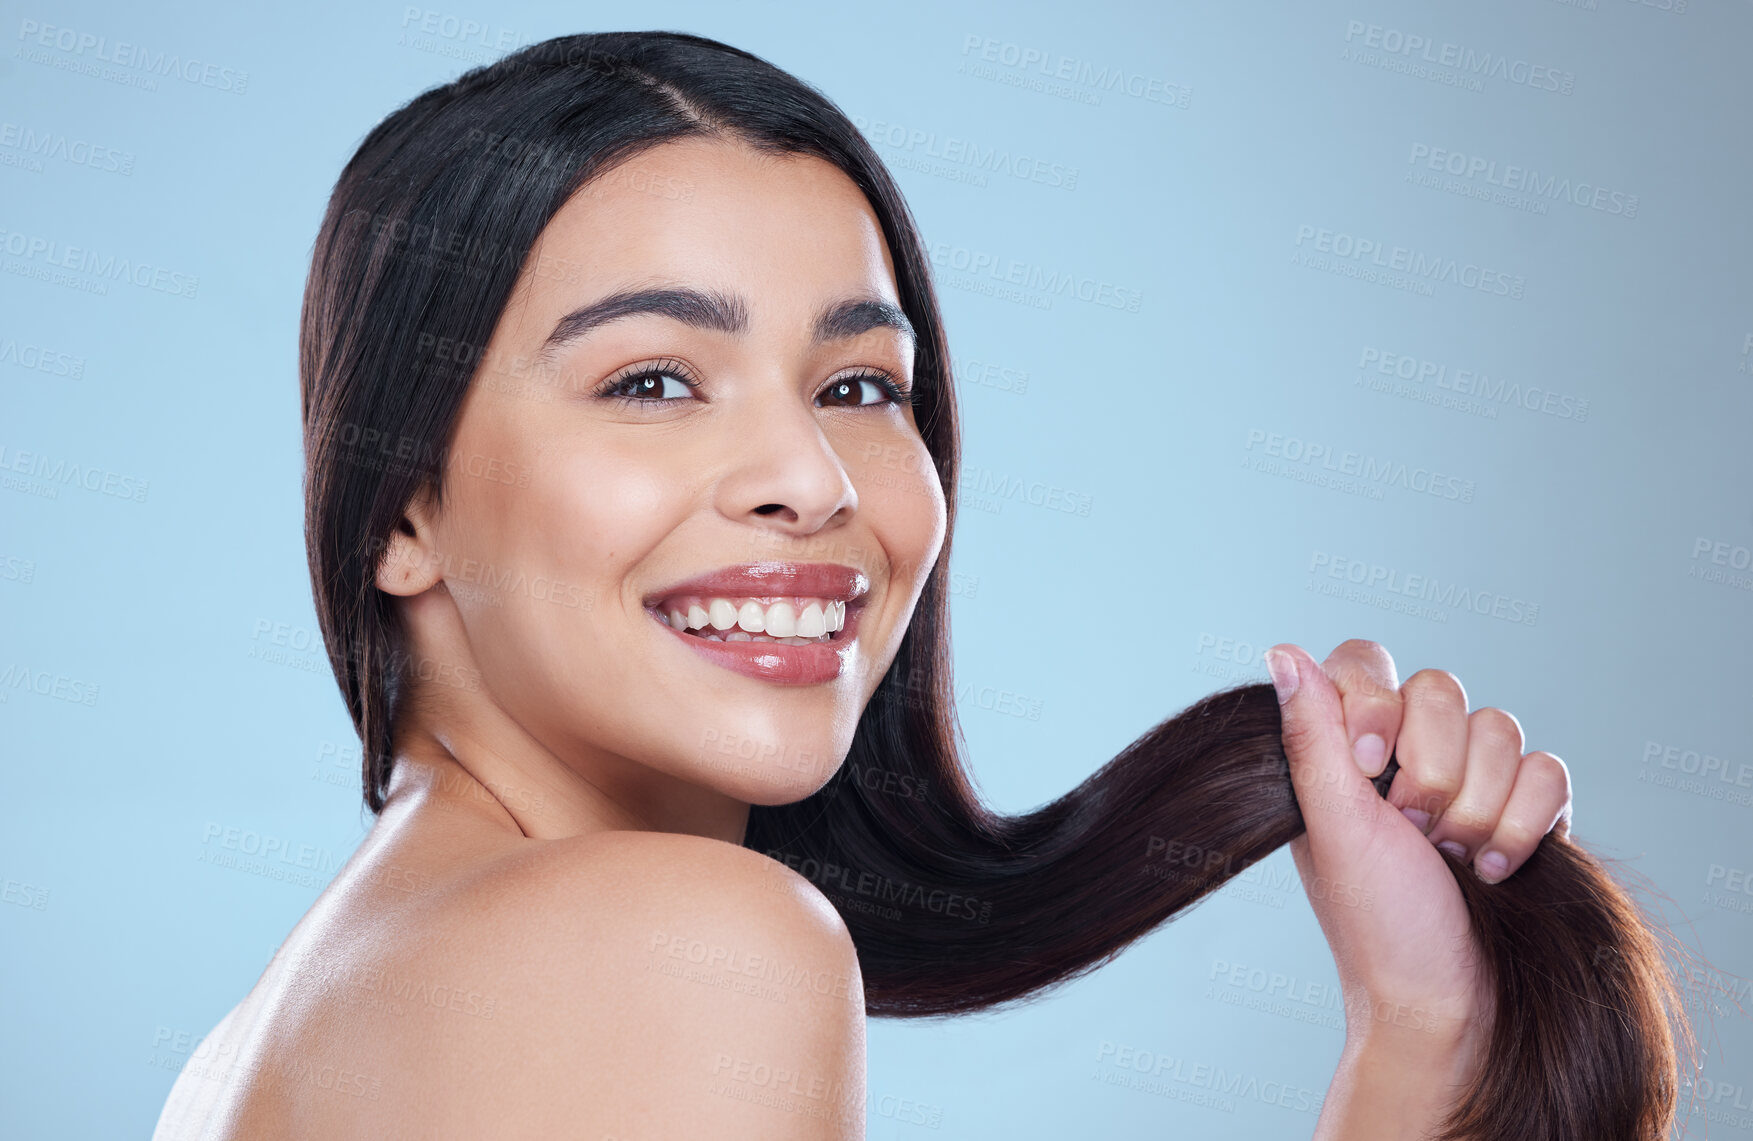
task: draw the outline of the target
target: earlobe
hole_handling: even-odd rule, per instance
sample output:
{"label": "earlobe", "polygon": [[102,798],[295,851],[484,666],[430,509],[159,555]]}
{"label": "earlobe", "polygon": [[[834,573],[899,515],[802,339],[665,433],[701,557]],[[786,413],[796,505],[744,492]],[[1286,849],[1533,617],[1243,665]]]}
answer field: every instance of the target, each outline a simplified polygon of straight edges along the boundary
{"label": "earlobe", "polygon": [[406,508],[404,516],[384,542],[384,551],[376,570],[376,585],[380,590],[393,595],[409,597],[423,593],[441,580],[441,562],[431,541],[432,529],[428,491],[423,487]]}

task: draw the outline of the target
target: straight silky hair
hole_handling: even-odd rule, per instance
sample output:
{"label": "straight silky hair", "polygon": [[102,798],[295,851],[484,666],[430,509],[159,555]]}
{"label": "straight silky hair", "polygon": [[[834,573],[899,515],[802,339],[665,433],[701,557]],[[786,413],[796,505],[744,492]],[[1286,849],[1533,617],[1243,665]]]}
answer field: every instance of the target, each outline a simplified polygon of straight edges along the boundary
{"label": "straight silky hair", "polygon": [[[767,153],[815,156],[841,169],[869,200],[894,262],[900,304],[916,330],[915,415],[949,507],[946,539],[896,656],[862,715],[845,762],[819,791],[793,804],[752,807],[744,844],[808,875],[838,908],[856,945],[871,1016],[951,1016],[1030,998],[1095,968],[1304,831],[1271,686],[1253,683],[1219,691],[1154,727],[1067,794],[1025,815],[1002,816],[980,803],[961,763],[949,662],[947,565],[958,491],[959,431],[945,335],[919,230],[889,173],[850,120],[816,89],[751,54],[699,36],[652,32],[565,36],[533,45],[418,96],[374,127],[342,171],[316,240],[302,314],[299,362],[306,459],[306,538],[313,589],[330,662],[361,740],[364,802],[380,812],[393,766],[395,708],[413,670],[390,598],[375,587],[376,564],[417,491],[442,497],[449,445],[461,406],[488,342],[543,228],[570,197],[638,152],[676,139],[723,137]],[[1488,1061],[1447,1120],[1441,1140],[1648,1141],[1665,1138],[1676,1116],[1679,1042],[1691,1043],[1658,935],[1602,865],[1571,840],[1549,834],[1513,877],[1489,887],[1447,855],[1486,957],[1497,1006]]]}

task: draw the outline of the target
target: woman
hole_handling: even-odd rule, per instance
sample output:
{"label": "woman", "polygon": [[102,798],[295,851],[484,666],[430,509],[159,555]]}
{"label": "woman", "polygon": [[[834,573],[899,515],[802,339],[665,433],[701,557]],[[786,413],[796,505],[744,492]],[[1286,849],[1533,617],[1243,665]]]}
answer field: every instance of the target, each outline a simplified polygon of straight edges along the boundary
{"label": "woman", "polygon": [[[890,178],[849,121],[815,91],[751,55],[694,36],[651,33],[568,37],[537,45],[418,97],[371,132],[340,178],[316,245],[301,337],[310,568],[331,659],[363,741],[365,796],[377,823],[250,992],[205,1041],[173,1088],[157,1137],[862,1137],[865,1017],[980,1010],[1088,971],[1297,832],[1293,853],[1346,987],[1347,1046],[1318,1123],[1321,1137],[1423,1137],[1493,1077],[1483,1065],[1505,1018],[1492,985],[1503,975],[1469,918],[1571,812],[1565,765],[1524,745],[1509,713],[1473,710],[1453,675],[1424,669],[1401,684],[1380,645],[1347,641],[1321,665],[1288,644],[1269,658],[1282,711],[1237,691],[1161,727],[1060,802],[1015,820],[989,814],[971,795],[955,751],[948,696],[946,579],[958,436],[943,333],[918,233]],[[1276,809],[1246,807],[1256,796],[1275,770],[1285,791]],[[1178,757],[1228,758],[1206,773]]]}

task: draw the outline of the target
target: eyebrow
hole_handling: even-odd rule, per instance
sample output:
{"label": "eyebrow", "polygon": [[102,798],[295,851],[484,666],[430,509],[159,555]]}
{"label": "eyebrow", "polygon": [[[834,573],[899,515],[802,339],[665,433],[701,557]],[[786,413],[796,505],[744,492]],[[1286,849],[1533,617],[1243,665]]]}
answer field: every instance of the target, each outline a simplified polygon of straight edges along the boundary
{"label": "eyebrow", "polygon": [[[740,296],[685,288],[625,290],[571,311],[558,322],[537,354],[537,360],[550,360],[559,349],[609,323],[638,315],[660,315],[694,328],[740,335],[749,329],[748,308]],[[821,311],[813,323],[812,339],[817,343],[854,337],[876,328],[891,328],[915,343],[917,339],[912,323],[898,307],[876,299],[856,298],[830,304]]]}

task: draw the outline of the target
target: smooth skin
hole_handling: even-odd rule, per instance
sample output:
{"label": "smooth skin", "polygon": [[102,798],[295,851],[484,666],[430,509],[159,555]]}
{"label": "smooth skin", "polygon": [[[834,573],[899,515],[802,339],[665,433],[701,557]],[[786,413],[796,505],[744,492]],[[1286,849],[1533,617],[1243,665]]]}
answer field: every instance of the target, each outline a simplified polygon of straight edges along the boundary
{"label": "smooth skin", "polygon": [[[353,857],[289,936],[257,985],[190,1057],[160,1120],[157,1138],[540,1138],[836,1141],[863,1137],[865,1029],[857,958],[842,920],[813,884],[741,843],[750,804],[790,803],[821,787],[845,758],[858,719],[895,654],[944,539],[946,505],[911,410],[863,376],[911,385],[912,343],[884,326],[823,342],[810,335],[817,315],[843,300],[898,301],[892,262],[869,204],[839,170],[814,158],[761,155],[733,140],[690,139],[649,149],[575,196],[551,220],[491,338],[462,411],[439,497],[417,496],[387,551],[376,582],[399,606],[412,668],[409,695],[397,713],[395,770],[385,808]],[[1407,1041],[1394,1021],[1348,1020],[1347,1047],[1320,1124],[1324,1137],[1415,1137],[1439,1119],[1447,1090],[1466,1077],[1484,1019],[1449,876],[1431,842],[1501,843],[1524,859],[1540,806],[1504,811],[1505,771],[1529,769],[1501,731],[1475,751],[1470,726],[1429,679],[1400,688],[1380,646],[1347,642],[1322,671],[1297,650],[1305,679],[1284,714],[1291,762],[1333,806],[1369,789],[1349,740],[1370,728],[1401,749],[1395,804],[1428,803],[1439,828],[1428,838],[1403,817],[1324,816],[1310,799],[1297,859],[1350,993],[1426,1006],[1437,1029]],[[774,686],[710,665],[649,618],[645,595],[706,570],[766,559],[843,563],[864,570],[872,583],[854,654],[839,679],[815,686]],[[738,300],[741,330],[703,328],[653,313],[613,320],[538,363],[547,336],[570,311],[624,290],[687,288]],[[1369,912],[1339,907],[1326,882],[1357,884],[1378,902]],[[1371,1059],[1396,1046],[1393,1088],[1376,1088]]]}

